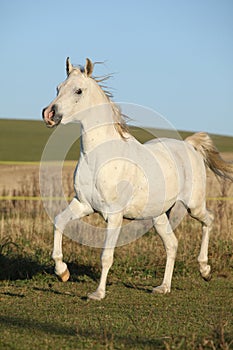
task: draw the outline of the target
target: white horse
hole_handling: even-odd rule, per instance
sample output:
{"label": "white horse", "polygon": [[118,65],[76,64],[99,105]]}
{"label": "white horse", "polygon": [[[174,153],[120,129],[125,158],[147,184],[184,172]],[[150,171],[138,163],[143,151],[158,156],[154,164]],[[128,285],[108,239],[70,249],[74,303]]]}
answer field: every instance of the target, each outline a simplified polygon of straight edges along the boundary
{"label": "white horse", "polygon": [[70,275],[66,265],[63,261],[62,248],[62,237],[65,226],[71,220],[83,217],[97,211],[102,214],[107,222],[107,232],[101,256],[102,268],[100,282],[96,291],[88,295],[91,299],[99,300],[105,297],[107,275],[112,264],[114,251],[121,228],[123,217],[133,219],[141,219],[152,218],[154,227],[163,241],[167,256],[164,278],[161,285],[153,289],[153,292],[164,293],[170,292],[172,276],[178,243],[169,220],[169,215],[176,213],[177,203],[182,203],[190,215],[201,222],[203,235],[200,252],[198,259],[201,275],[205,280],[209,280],[211,268],[208,264],[208,250],[209,234],[212,227],[213,217],[206,208],[205,194],[206,190],[206,175],[205,164],[218,175],[232,180],[233,165],[222,160],[211,139],[206,133],[198,133],[189,137],[184,141],[169,139],[153,140],[142,145],[129,132],[118,106],[111,101],[108,95],[100,86],[97,79],[92,77],[93,63],[87,58],[85,67],[75,67],[66,59],[67,79],[57,87],[57,97],[43,111],[43,118],[48,127],[54,127],[60,123],[65,124],[70,122],[79,121],[82,129],[81,144],[81,156],[75,173],[74,182],[76,195],[67,208],[55,218],[54,247],[52,256],[55,262],[55,272],[63,282],[68,280]]}

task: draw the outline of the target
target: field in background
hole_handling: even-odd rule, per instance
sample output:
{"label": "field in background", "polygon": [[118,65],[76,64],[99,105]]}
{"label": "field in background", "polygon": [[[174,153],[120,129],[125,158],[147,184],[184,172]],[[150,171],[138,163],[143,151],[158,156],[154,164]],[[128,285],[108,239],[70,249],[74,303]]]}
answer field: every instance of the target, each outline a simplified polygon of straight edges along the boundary
{"label": "field in background", "polygon": [[[0,161],[40,161],[43,150],[47,141],[54,130],[48,129],[42,121],[4,120],[0,120]],[[155,137],[153,135],[162,136],[169,136],[173,137],[176,136],[174,132],[164,130],[146,129],[142,129],[134,127],[129,127],[132,133],[140,142],[144,142]],[[222,152],[233,152],[233,137],[215,135],[211,135],[218,149]],[[74,160],[78,159],[79,153],[79,139],[72,147],[67,156],[66,160]],[[192,134],[184,131],[180,131],[180,135],[184,138]]]}
{"label": "field in background", "polygon": [[[176,234],[179,239],[179,245],[171,295],[151,295],[152,287],[161,283],[164,271],[165,259],[164,249],[158,235],[152,230],[136,241],[126,246],[117,248],[113,267],[109,274],[106,299],[100,302],[88,301],[86,297],[88,292],[94,291],[97,286],[100,274],[99,249],[82,246],[64,236],[64,260],[68,263],[71,274],[71,280],[65,284],[58,282],[53,272],[53,263],[50,257],[53,243],[52,224],[46,214],[41,201],[9,199],[0,201],[0,322],[1,328],[0,349],[101,349],[164,349],[227,350],[233,348],[233,201],[233,186],[228,182],[219,181],[208,171],[207,201],[208,207],[215,213],[215,221],[210,241],[209,256],[213,271],[213,279],[208,283],[204,282],[199,275],[196,259],[198,255],[201,241],[201,228],[199,223],[186,217],[177,229]],[[41,122],[19,122],[16,139],[15,122],[5,121],[13,124],[11,134],[8,125],[0,137],[5,146],[2,150],[4,156],[2,160],[13,160],[17,156],[19,160],[36,160],[42,149],[50,132]],[[38,169],[39,164],[5,164],[0,164],[0,196],[26,196],[39,197]],[[75,162],[68,162],[64,168],[64,187],[66,196],[72,196],[73,192],[72,178]],[[219,143],[218,147],[222,150],[232,151],[232,138],[216,137]],[[95,225],[104,225],[103,220],[97,213],[88,218],[89,223]],[[135,135],[144,140],[149,136],[134,128]],[[233,153],[223,154],[228,160],[233,160]],[[32,125],[30,134],[28,124]]]}

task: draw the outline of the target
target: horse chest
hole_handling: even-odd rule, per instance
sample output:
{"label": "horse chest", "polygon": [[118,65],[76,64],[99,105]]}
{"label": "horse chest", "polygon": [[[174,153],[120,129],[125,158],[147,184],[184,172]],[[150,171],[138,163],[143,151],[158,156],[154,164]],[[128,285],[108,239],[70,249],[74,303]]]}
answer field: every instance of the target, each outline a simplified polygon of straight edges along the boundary
{"label": "horse chest", "polygon": [[85,158],[86,157],[81,157],[74,174],[74,188],[77,196],[80,202],[87,203],[95,210],[98,211],[104,211],[105,203],[99,192],[96,187],[96,183],[95,174],[93,170],[89,165]]}

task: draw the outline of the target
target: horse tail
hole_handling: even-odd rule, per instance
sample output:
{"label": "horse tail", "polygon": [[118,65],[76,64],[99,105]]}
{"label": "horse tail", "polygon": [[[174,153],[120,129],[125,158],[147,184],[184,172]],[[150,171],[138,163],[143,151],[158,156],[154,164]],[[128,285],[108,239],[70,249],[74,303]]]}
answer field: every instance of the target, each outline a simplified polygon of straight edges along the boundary
{"label": "horse tail", "polygon": [[221,157],[219,152],[215,146],[212,140],[208,134],[204,132],[200,132],[192,135],[186,138],[185,141],[186,141],[192,145],[202,156],[207,167],[208,167],[217,175],[223,178],[233,181],[233,163],[231,163],[224,161]]}

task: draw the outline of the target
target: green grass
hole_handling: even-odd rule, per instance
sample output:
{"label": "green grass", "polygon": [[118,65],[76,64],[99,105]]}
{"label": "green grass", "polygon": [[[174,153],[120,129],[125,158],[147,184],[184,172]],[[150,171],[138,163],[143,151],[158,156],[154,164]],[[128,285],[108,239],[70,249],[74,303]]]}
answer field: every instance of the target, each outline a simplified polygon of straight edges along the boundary
{"label": "green grass", "polygon": [[[67,349],[166,349],[230,349],[233,344],[233,304],[232,300],[233,278],[219,275],[215,275],[211,282],[207,283],[202,280],[197,272],[193,272],[184,277],[180,271],[176,269],[173,284],[173,290],[171,294],[163,296],[151,294],[152,287],[158,283],[161,276],[149,275],[143,277],[143,266],[137,266],[137,273],[133,275],[122,273],[118,278],[118,270],[123,268],[121,260],[118,255],[118,267],[113,268],[109,279],[107,297],[100,302],[86,300],[87,293],[95,289],[99,275],[95,268],[97,256],[92,252],[93,266],[84,266],[78,262],[69,264],[72,274],[71,281],[64,284],[58,281],[52,273],[51,266],[34,261],[35,265],[32,270],[32,260],[21,267],[32,272],[37,264],[37,267],[30,279],[26,278],[2,281],[0,285],[0,322],[1,328],[0,349],[18,349],[22,350],[41,349],[50,349],[54,350]],[[83,252],[86,256],[90,254],[84,248]]]}
{"label": "green grass", "polygon": [[42,122],[34,121],[12,120],[0,120],[0,160],[5,161],[38,161],[49,136],[51,135],[51,130],[45,128]]}
{"label": "green grass", "polygon": [[[47,141],[54,130],[48,129],[42,121],[5,120],[3,118],[0,122],[0,161],[40,161],[42,153]],[[154,137],[154,133],[159,136],[173,136],[173,134],[158,130],[151,129],[151,134],[150,129],[146,130],[134,127],[129,128],[132,133],[140,142],[144,142]],[[233,152],[233,137],[211,135],[216,145],[220,151],[224,151]],[[75,160],[78,158],[79,150],[79,140],[72,147],[67,157],[70,160]],[[185,137],[191,134],[187,132],[180,132],[181,137]]]}
{"label": "green grass", "polygon": [[128,288],[119,282],[109,286],[109,293],[104,301],[100,303],[86,301],[85,296],[88,290],[95,287],[95,283],[89,280],[84,283],[72,282],[62,285],[53,278],[43,280],[38,278],[26,283],[17,282],[2,288],[1,296],[2,302],[0,319],[1,323],[1,344],[4,349],[113,349],[165,349],[165,343],[169,344],[174,349],[183,343],[182,349],[197,348],[210,338],[218,349],[223,341],[216,332],[224,325],[224,341],[229,344],[232,339],[231,332],[232,313],[224,311],[224,298],[229,298],[229,290],[233,284],[228,282],[227,289],[224,280],[213,281],[211,286],[204,286],[193,278],[187,283],[175,282],[174,293],[168,296],[156,296],[136,288]]}

